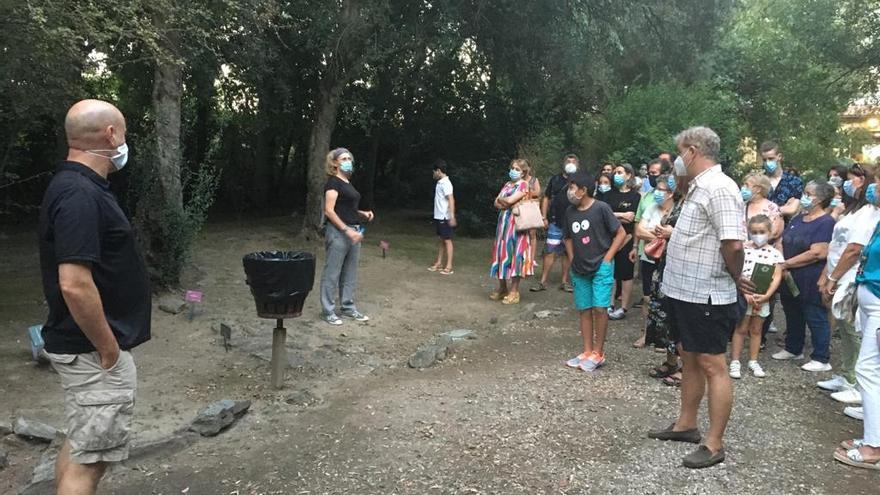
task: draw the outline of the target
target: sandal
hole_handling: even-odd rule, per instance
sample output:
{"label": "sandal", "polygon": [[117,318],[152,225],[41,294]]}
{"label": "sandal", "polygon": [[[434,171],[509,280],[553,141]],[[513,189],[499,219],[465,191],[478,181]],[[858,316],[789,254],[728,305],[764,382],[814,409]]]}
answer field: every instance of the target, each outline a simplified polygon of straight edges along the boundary
{"label": "sandal", "polygon": [[512,292],[502,299],[502,304],[509,305],[518,304],[520,301],[520,294],[517,292]]}
{"label": "sandal", "polygon": [[432,266],[427,268],[428,271],[431,272],[436,272],[440,270],[442,268],[438,265],[432,265]]}
{"label": "sandal", "polygon": [[870,461],[865,459],[857,447],[849,450],[837,449],[833,455],[834,459],[844,464],[859,468],[875,470],[880,470],[880,459]]}
{"label": "sandal", "polygon": [[658,379],[662,379],[674,374],[681,369],[676,365],[671,365],[667,363],[664,363],[659,366],[652,369],[648,373],[650,377]]}
{"label": "sandal", "polygon": [[489,296],[490,300],[497,301],[504,299],[507,296],[508,292],[506,291],[493,291]]}
{"label": "sandal", "polygon": [[454,274],[454,271],[450,269],[445,268],[441,270],[440,271],[439,273],[443,275],[450,275]]}
{"label": "sandal", "polygon": [[540,283],[538,285],[532,286],[529,290],[532,292],[539,292],[547,290],[546,284]]}
{"label": "sandal", "polygon": [[857,449],[865,444],[863,439],[852,439],[850,440],[846,440],[840,443],[840,447],[846,450]]}
{"label": "sandal", "polygon": [[674,377],[674,373],[662,379],[662,384],[672,387],[681,387],[681,377]]}

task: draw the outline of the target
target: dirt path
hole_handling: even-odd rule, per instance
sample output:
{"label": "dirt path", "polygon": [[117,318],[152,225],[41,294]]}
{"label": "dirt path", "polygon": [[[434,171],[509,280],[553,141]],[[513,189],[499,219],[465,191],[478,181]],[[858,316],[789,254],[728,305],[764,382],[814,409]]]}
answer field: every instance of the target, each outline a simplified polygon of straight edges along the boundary
{"label": "dirt path", "polygon": [[[193,320],[154,311],[154,340],[136,350],[140,379],[137,425],[140,440],[164,437],[191,418],[206,402],[227,397],[253,399],[252,411],[219,437],[202,440],[182,452],[130,463],[112,472],[102,486],[102,493],[224,494],[289,493],[772,493],[876,493],[877,476],[838,465],[829,456],[838,441],[860,435],[861,425],[840,415],[840,408],[813,386],[814,379],[790,364],[765,362],[769,378],[737,382],[737,401],[728,436],[728,461],[718,468],[693,473],[679,466],[687,447],[651,441],[643,436],[647,428],[668,423],[677,411],[678,392],[647,377],[646,371],[659,361],[657,353],[628,347],[638,334],[637,314],[611,326],[608,366],[591,377],[560,365],[576,349],[578,337],[568,295],[555,290],[525,295],[519,308],[504,307],[488,301],[487,240],[459,240],[456,274],[446,278],[426,271],[434,254],[427,217],[401,215],[370,228],[360,275],[360,307],[374,318],[369,324],[332,327],[317,321],[317,293],[311,295],[304,318],[288,322],[292,366],[286,390],[269,390],[266,360],[273,322],[255,318],[239,257],[255,249],[305,247],[321,254],[319,243],[295,240],[285,218],[211,225],[200,242],[186,286],[205,290],[205,312]],[[9,235],[10,255],[0,263],[0,397],[0,417],[20,414],[63,426],[60,391],[54,373],[29,363],[22,331],[42,318],[41,295],[31,233]],[[437,367],[419,372],[406,367],[406,358],[434,334],[457,328],[473,329],[479,337],[456,347],[455,354]],[[0,473],[0,493],[12,493],[24,485],[41,447],[5,438],[0,446],[9,451],[13,465]],[[234,348],[226,354],[213,328],[220,320],[232,326]],[[543,321],[532,318],[533,310],[556,309],[561,313]],[[381,238],[391,242],[390,256],[384,260],[375,246]]]}

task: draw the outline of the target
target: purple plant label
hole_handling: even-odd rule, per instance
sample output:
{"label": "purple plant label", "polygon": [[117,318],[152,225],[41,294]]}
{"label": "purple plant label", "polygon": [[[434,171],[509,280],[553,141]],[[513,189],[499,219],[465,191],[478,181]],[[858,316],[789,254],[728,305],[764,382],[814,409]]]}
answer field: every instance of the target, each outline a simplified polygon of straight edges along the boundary
{"label": "purple plant label", "polygon": [[187,290],[185,296],[185,301],[192,303],[201,303],[203,298],[203,292],[199,291]]}

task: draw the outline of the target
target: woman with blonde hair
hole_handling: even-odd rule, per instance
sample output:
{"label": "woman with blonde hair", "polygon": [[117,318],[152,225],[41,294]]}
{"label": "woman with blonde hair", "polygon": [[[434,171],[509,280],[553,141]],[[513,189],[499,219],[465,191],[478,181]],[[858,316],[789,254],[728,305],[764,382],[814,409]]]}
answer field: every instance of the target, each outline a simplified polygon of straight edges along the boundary
{"label": "woman with blonde hair", "polygon": [[369,321],[369,317],[359,312],[354,304],[354,295],[357,283],[357,272],[361,243],[364,237],[364,229],[361,223],[370,222],[375,218],[373,212],[368,210],[359,210],[361,195],[350,182],[354,169],[354,155],[345,148],[338,148],[329,152],[326,159],[326,169],[328,177],[324,187],[325,242],[326,255],[321,279],[321,295],[322,319],[332,325],[342,325],[342,321],[336,313],[337,295],[341,308],[341,315],[362,322]]}
{"label": "woman with blonde hair", "polygon": [[784,221],[778,205],[768,199],[771,189],[771,181],[765,174],[758,172],[752,172],[744,178],[743,185],[741,189],[741,193],[745,206],[744,222],[747,224],[753,216],[764,215],[770,219],[772,225],[769,244],[773,245],[777,244],[784,228]]}
{"label": "woman with blonde hair", "polygon": [[499,211],[495,242],[493,246],[492,263],[489,276],[499,281],[498,289],[489,296],[493,300],[501,300],[504,305],[517,304],[520,300],[519,286],[521,278],[532,275],[534,268],[531,253],[531,244],[528,232],[517,232],[513,208],[530,193],[527,181],[523,178],[530,169],[528,162],[523,159],[516,159],[511,162],[508,173],[509,181],[504,185],[494,201],[494,205]]}

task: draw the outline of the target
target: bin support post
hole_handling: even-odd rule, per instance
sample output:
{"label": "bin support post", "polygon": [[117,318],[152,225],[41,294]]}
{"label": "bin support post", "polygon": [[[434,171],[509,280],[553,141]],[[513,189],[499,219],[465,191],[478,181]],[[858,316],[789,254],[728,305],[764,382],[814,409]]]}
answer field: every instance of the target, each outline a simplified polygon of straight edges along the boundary
{"label": "bin support post", "polygon": [[273,336],[271,360],[271,386],[276,389],[283,389],[284,381],[285,369],[287,365],[286,336],[286,330],[283,325],[283,319],[277,319],[277,324],[273,331]]}

